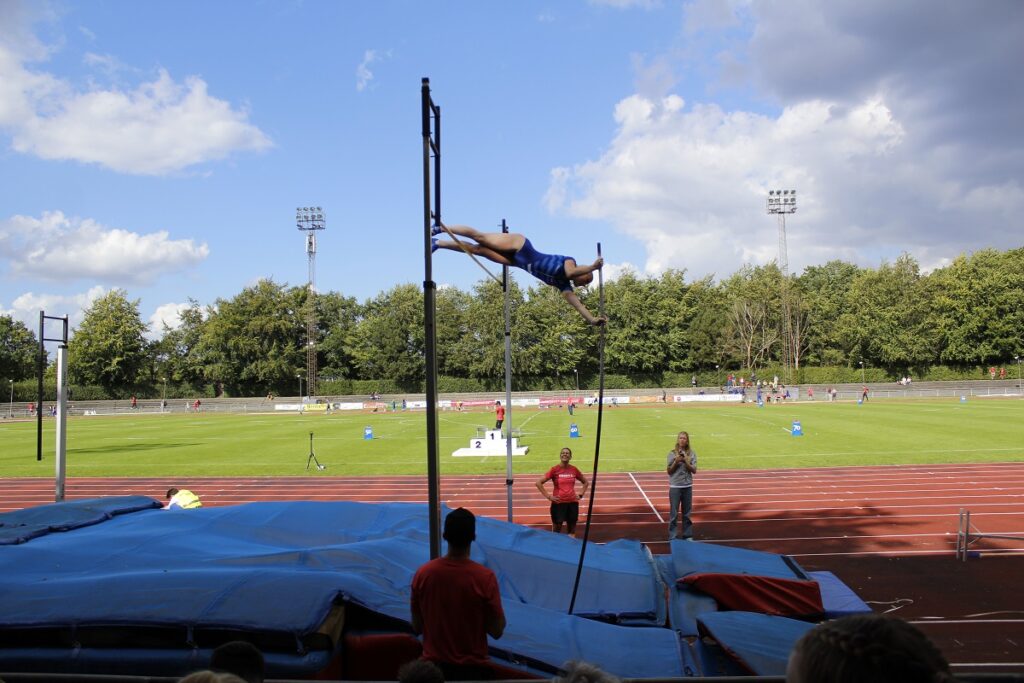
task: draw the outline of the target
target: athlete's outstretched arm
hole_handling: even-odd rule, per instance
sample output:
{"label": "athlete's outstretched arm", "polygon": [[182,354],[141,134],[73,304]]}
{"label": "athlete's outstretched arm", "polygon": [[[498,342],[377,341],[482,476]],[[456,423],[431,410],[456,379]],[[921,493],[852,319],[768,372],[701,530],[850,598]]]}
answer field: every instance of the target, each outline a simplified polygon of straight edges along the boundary
{"label": "athlete's outstretched arm", "polygon": [[565,265],[566,277],[572,280],[578,277],[595,271],[601,268],[604,262],[602,257],[599,257],[592,265],[581,265],[577,264],[573,260],[573,265]]}
{"label": "athlete's outstretched arm", "polygon": [[573,291],[563,291],[562,293],[567,302],[575,308],[584,318],[590,325],[601,325],[607,322],[606,316],[594,316]]}

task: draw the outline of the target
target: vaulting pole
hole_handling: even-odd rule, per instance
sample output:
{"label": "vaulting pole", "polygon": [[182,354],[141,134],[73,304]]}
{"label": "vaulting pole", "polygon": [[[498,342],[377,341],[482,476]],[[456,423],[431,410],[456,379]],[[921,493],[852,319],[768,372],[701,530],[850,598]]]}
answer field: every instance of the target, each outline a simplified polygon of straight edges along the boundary
{"label": "vaulting pole", "polygon": [[[590,491],[587,515],[577,571],[568,613],[573,613],[577,596],[587,548],[595,498],[599,468],[599,456],[601,439],[605,377],[605,346],[607,322],[599,327],[599,384],[598,409],[593,470]],[[599,315],[604,316],[603,270],[598,269],[599,295]],[[597,247],[597,256],[601,258],[601,246],[598,242]]]}

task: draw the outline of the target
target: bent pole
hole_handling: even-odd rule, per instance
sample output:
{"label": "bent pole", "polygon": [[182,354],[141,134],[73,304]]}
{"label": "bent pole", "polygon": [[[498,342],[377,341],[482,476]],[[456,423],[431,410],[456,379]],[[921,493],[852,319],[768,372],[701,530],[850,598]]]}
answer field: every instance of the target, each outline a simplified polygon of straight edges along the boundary
{"label": "bent pole", "polygon": [[[572,614],[574,610],[588,543],[592,519],[599,467],[599,458],[601,438],[604,397],[605,375],[605,351],[606,331],[608,323],[599,326],[599,383],[598,408],[593,469],[586,522],[584,528],[584,535],[568,613]],[[599,301],[599,315],[603,317],[605,313],[603,285],[603,269],[598,269]],[[601,258],[601,246],[598,242],[597,247],[597,257]]]}

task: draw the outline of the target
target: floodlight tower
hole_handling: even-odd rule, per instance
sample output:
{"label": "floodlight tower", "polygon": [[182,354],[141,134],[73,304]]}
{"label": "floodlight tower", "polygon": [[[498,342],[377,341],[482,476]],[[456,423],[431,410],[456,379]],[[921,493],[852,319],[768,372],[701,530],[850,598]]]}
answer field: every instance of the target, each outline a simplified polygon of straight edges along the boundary
{"label": "floodlight tower", "polygon": [[767,213],[777,215],[778,219],[779,249],[779,266],[782,276],[782,282],[780,294],[783,320],[783,374],[788,385],[792,379],[792,369],[794,354],[792,332],[792,323],[789,297],[788,268],[788,255],[785,220],[786,215],[794,213],[797,209],[796,190],[770,190],[767,200]]}
{"label": "floodlight tower", "polygon": [[316,290],[315,283],[316,231],[325,230],[325,214],[320,206],[314,207],[300,207],[296,209],[296,224],[298,229],[306,233],[306,251],[308,260],[307,340],[306,344],[307,360],[307,380],[306,395],[313,398],[316,394],[317,374],[317,352],[316,347],[317,327],[315,303]]}

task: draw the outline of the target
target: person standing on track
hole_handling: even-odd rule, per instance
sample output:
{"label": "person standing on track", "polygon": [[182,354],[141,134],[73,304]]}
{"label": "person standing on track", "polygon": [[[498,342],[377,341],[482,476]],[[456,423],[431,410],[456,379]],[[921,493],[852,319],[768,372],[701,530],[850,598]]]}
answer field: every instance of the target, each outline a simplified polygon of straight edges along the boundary
{"label": "person standing on track", "polygon": [[679,514],[681,508],[683,520],[682,540],[692,540],[692,523],[691,519],[692,507],[693,474],[697,473],[697,455],[690,446],[689,433],[682,431],[677,434],[677,441],[673,450],[668,453],[667,466],[667,473],[669,477],[669,486],[670,510],[668,532],[670,541],[675,539]]}
{"label": "person standing on track", "polygon": [[[569,464],[572,458],[572,450],[565,446],[560,453],[560,463],[549,470],[536,484],[539,492],[551,501],[550,511],[553,533],[560,533],[564,524],[569,535],[575,538],[575,530],[579,515],[579,501],[586,493],[589,483],[585,476],[575,467]],[[553,482],[553,491],[549,495],[545,489],[545,484],[549,481]],[[576,480],[583,483],[582,489],[578,495],[575,490]]]}

